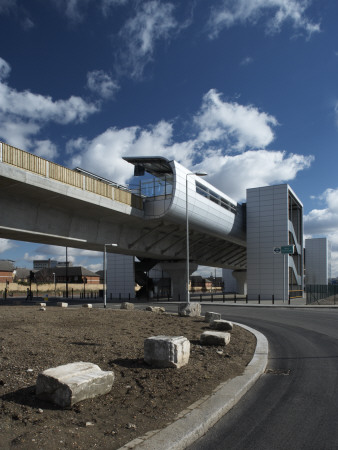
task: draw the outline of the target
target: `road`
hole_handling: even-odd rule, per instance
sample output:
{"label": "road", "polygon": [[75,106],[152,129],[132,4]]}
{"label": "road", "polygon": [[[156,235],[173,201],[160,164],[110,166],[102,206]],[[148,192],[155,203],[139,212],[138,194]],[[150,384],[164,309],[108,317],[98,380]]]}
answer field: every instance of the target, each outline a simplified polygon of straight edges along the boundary
{"label": "road", "polygon": [[247,450],[298,449],[321,449],[329,450],[338,449],[338,310],[330,309],[304,309],[252,307],[232,307],[214,305],[201,308],[203,312],[208,311],[222,312],[222,318],[246,324],[260,331],[269,339],[269,358],[267,372],[230,412],[225,416],[202,438],[188,449],[192,450],[243,449]]}

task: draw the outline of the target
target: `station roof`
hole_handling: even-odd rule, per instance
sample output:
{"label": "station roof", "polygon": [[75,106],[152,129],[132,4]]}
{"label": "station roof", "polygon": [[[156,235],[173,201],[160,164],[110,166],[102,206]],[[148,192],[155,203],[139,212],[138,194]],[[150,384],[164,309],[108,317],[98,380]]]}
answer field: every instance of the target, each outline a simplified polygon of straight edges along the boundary
{"label": "station roof", "polygon": [[137,168],[143,168],[146,172],[151,174],[155,176],[162,176],[168,174],[172,174],[173,172],[172,168],[168,159],[158,156],[153,157],[124,157],[123,159],[128,162],[132,164]]}

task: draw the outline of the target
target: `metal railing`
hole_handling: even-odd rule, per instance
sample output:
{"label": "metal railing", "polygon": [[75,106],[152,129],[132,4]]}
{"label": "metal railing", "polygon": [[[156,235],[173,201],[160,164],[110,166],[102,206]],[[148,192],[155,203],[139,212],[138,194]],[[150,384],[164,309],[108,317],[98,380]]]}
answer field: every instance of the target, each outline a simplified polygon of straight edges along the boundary
{"label": "metal railing", "polygon": [[5,163],[65,184],[120,202],[141,210],[143,209],[143,201],[141,196],[136,195],[130,191],[118,188],[107,183],[93,178],[47,160],[4,143],[0,142],[0,162]]}
{"label": "metal railing", "polygon": [[317,302],[324,299],[327,299],[331,301],[331,303],[336,304],[336,301],[338,301],[338,285],[306,285],[306,303],[309,304]]}

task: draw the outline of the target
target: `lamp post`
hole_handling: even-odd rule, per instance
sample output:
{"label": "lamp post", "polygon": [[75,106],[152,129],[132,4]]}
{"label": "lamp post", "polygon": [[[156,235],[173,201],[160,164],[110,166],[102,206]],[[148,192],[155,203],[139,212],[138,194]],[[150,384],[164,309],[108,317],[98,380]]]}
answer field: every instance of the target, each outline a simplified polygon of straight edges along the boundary
{"label": "lamp post", "polygon": [[188,197],[189,199],[188,192],[188,176],[192,175],[199,176],[206,176],[207,174],[208,173],[201,171],[197,171],[199,172],[190,172],[186,174],[186,266],[187,274],[186,291],[187,303],[190,303],[189,279],[190,274],[189,261],[190,256],[189,255],[190,250],[189,247],[189,218]]}
{"label": "lamp post", "polygon": [[54,283],[54,297],[56,294],[56,277],[55,273],[53,273]]}
{"label": "lamp post", "polygon": [[107,298],[107,268],[106,251],[106,247],[109,246],[117,247],[117,244],[115,243],[111,243],[109,244],[104,244],[104,258],[103,263],[104,281],[103,291],[104,295],[104,308],[106,308]]}

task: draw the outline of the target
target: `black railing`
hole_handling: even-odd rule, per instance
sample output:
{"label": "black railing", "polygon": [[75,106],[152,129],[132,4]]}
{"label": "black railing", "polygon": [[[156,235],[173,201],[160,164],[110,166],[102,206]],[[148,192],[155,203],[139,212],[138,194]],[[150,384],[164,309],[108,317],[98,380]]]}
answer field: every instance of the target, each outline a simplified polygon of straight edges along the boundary
{"label": "black railing", "polygon": [[309,304],[319,302],[320,300],[327,299],[329,303],[337,304],[336,303],[338,300],[338,285],[306,285],[306,303]]}

